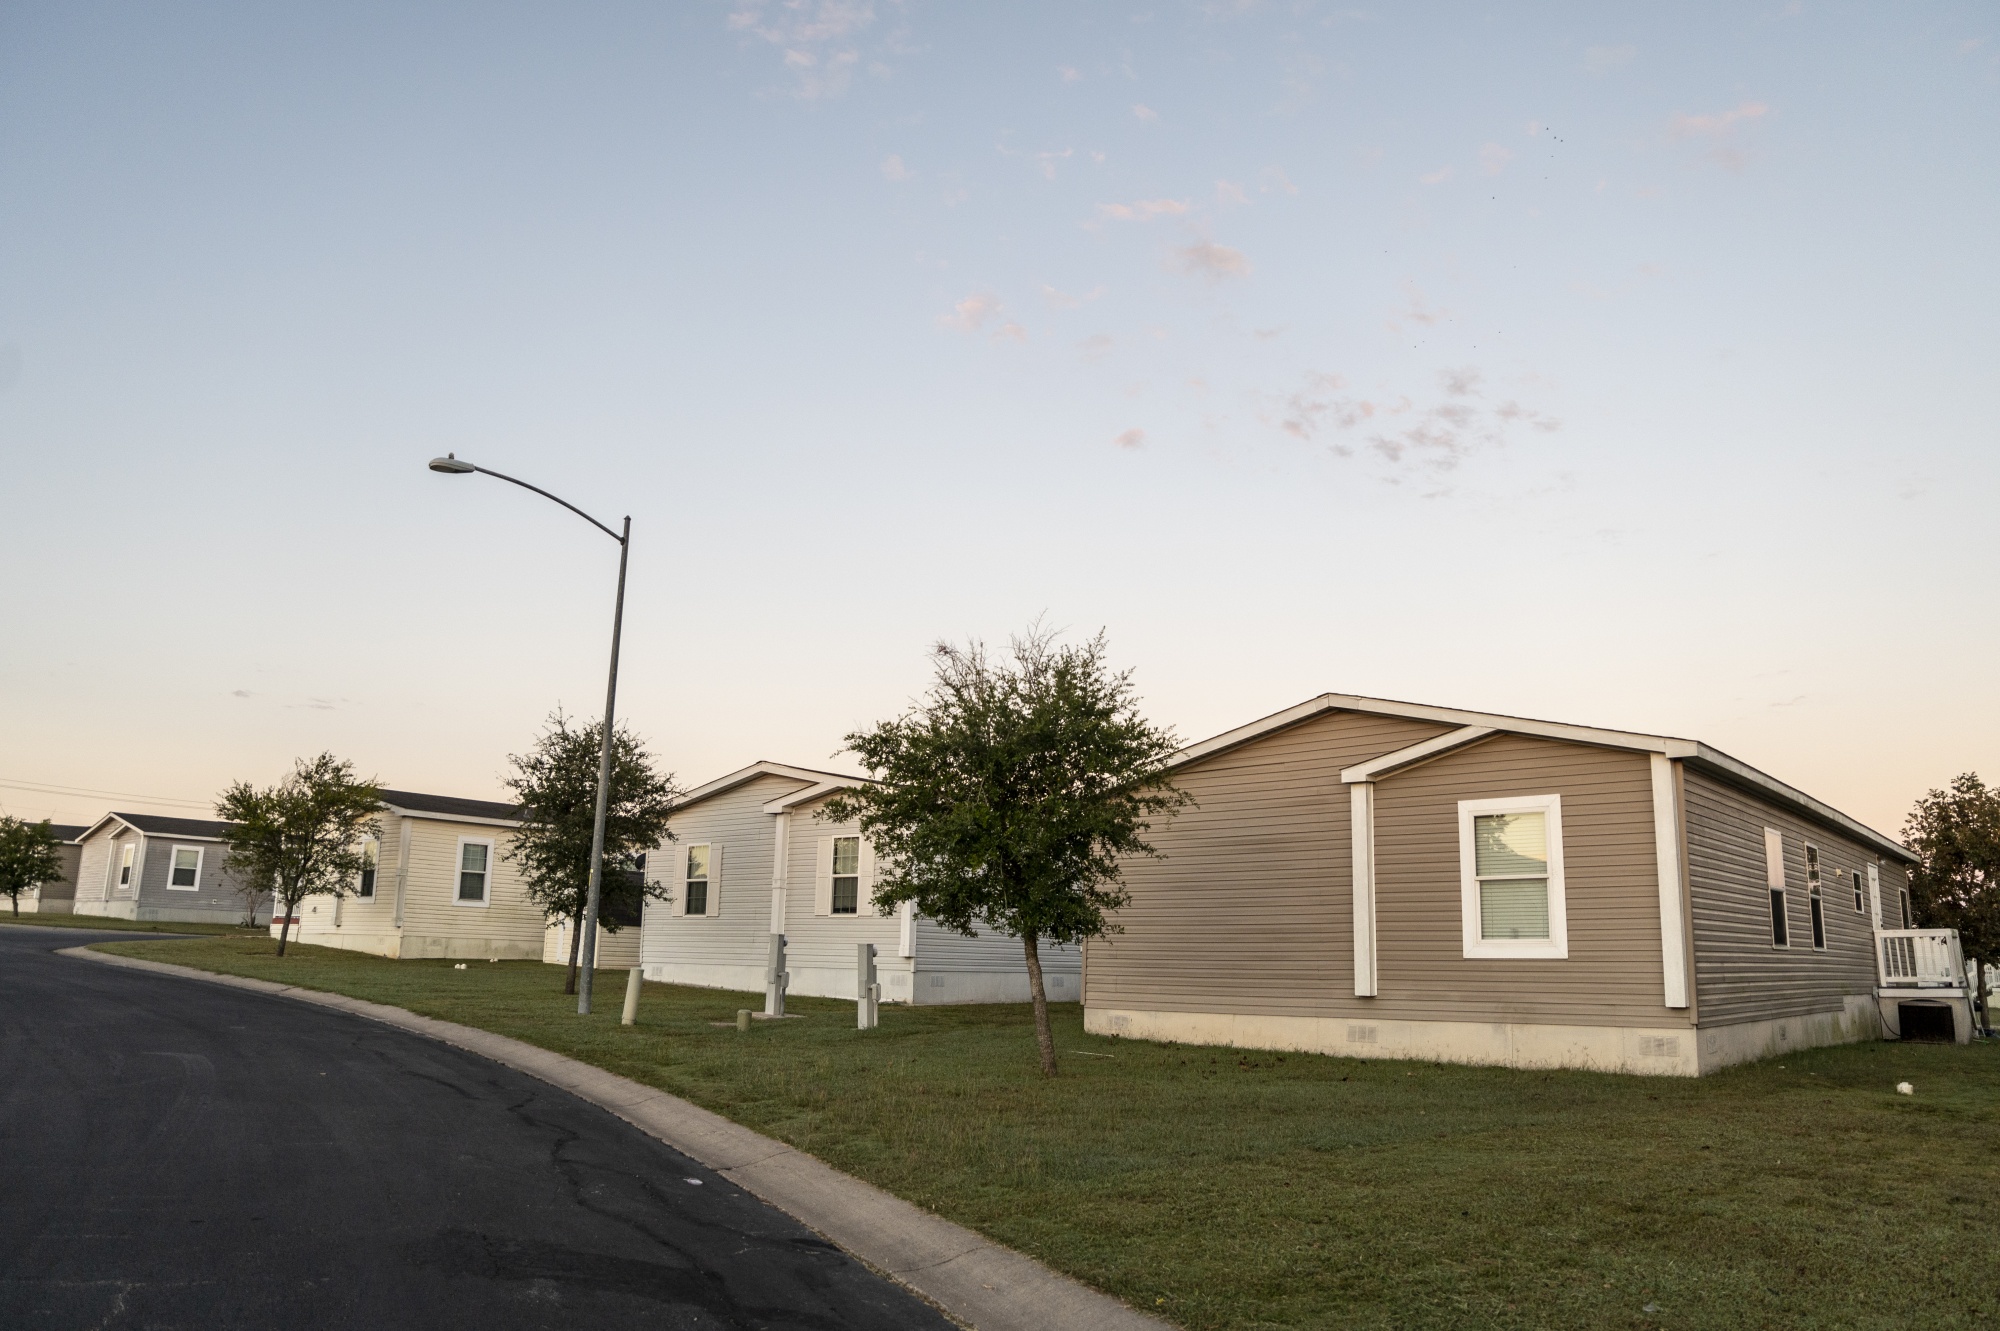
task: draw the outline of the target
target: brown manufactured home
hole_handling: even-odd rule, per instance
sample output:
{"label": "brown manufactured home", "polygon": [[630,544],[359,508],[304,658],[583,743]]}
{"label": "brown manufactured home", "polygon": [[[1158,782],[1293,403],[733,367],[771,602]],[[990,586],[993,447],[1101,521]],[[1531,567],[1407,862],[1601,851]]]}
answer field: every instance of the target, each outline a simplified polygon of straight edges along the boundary
{"label": "brown manufactured home", "polygon": [[1126,866],[1131,903],[1116,916],[1122,930],[1086,947],[1085,1022],[1090,1031],[1144,1038],[1382,1057],[1690,1075],[1797,1047],[1897,1035],[1903,1022],[1947,1016],[1966,1039],[1971,1021],[1955,934],[1908,928],[1906,847],[1701,742],[1332,694],[1182,750],[1173,779],[1197,801],[1151,837],[1165,857]]}

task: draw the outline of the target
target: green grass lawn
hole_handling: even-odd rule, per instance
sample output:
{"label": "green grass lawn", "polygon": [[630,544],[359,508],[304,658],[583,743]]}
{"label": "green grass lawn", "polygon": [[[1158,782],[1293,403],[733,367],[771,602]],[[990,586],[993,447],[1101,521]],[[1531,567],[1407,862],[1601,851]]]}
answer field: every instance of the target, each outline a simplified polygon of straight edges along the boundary
{"label": "green grass lawn", "polygon": [[266,937],[269,932],[264,929],[246,929],[237,925],[129,920],[110,917],[36,912],[14,916],[6,911],[4,901],[0,899],[0,925],[85,929],[131,932],[209,935],[248,938]]}
{"label": "green grass lawn", "polygon": [[803,1020],[718,1027],[762,997],[648,984],[636,1029],[616,1025],[625,974],[600,972],[600,1014],[578,1019],[555,966],[396,961],[301,946],[281,961],[268,938],[102,943],[102,949],[328,989],[506,1033],[665,1089],[767,1133],[1190,1328],[1962,1327],[2000,1325],[2000,1047],[1874,1044],[1813,1051],[1695,1081],[1455,1067],[1139,1043],[1085,1036],[1075,1005],[1056,1009],[1062,1077],[1039,1079],[1026,1007],[884,1008],[877,1032],[854,1031],[852,1003],[794,999]]}

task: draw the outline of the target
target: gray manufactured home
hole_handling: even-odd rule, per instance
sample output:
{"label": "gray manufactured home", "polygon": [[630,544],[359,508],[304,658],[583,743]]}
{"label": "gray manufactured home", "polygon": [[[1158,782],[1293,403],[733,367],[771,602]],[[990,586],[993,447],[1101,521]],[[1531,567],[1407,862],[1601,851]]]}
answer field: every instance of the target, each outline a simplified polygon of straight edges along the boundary
{"label": "gray manufactured home", "polygon": [[79,837],[80,851],[74,913],[135,920],[234,923],[252,919],[261,924],[270,918],[271,896],[267,890],[246,895],[242,882],[227,869],[227,835],[233,825],[225,822],[129,813],[109,813]]}
{"label": "gray manufactured home", "polygon": [[1904,1023],[1939,1017],[1965,1039],[1971,1018],[1955,934],[1908,927],[1909,849],[1807,795],[1699,742],[1331,693],[1181,751],[1173,779],[1198,801],[1150,838],[1166,858],[1130,863],[1119,932],[1085,946],[1085,1017],[1093,1033],[1363,1056],[1688,1075],[1803,1046],[1899,1035]]}

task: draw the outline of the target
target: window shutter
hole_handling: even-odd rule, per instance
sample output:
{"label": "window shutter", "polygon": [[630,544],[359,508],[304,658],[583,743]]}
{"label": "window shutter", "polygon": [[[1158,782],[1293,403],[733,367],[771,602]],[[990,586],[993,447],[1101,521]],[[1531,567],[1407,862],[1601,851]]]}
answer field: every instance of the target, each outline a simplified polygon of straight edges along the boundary
{"label": "window shutter", "polygon": [[687,867],[687,844],[683,842],[670,842],[667,847],[671,852],[666,884],[673,897],[673,913],[683,915],[687,913],[686,871]]}
{"label": "window shutter", "polygon": [[872,844],[864,837],[860,843],[858,861],[857,915],[871,918],[878,914],[874,904],[875,860]]}
{"label": "window shutter", "polygon": [[1883,921],[1879,867],[1875,864],[1869,864],[1866,869],[1868,888],[1873,924],[1875,928],[1881,928]]}
{"label": "window shutter", "polygon": [[723,869],[723,845],[719,843],[711,843],[709,869],[710,876],[707,905],[707,917],[716,918],[720,916],[720,903],[722,895]]}
{"label": "window shutter", "polygon": [[822,837],[818,839],[817,861],[814,894],[814,913],[818,916],[830,916],[832,912],[832,869],[833,837]]}
{"label": "window shutter", "polygon": [[1770,889],[1778,890],[1786,888],[1782,833],[1776,829],[1764,828],[1767,885]]}

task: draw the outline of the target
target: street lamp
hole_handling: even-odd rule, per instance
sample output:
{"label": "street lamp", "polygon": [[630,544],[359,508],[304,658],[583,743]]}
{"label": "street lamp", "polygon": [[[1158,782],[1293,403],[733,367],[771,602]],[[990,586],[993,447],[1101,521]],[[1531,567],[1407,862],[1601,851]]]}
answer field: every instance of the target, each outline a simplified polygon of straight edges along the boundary
{"label": "street lamp", "polygon": [[580,946],[581,960],[578,991],[578,1014],[587,1016],[591,1009],[597,918],[601,901],[603,853],[611,770],[613,729],[624,594],[631,521],[629,515],[624,518],[622,534],[614,531],[572,504],[526,482],[455,458],[450,452],[445,457],[431,459],[429,469],[445,475],[480,473],[513,483],[557,503],[584,518],[620,544],[621,549],[607,689],[587,895]]}

